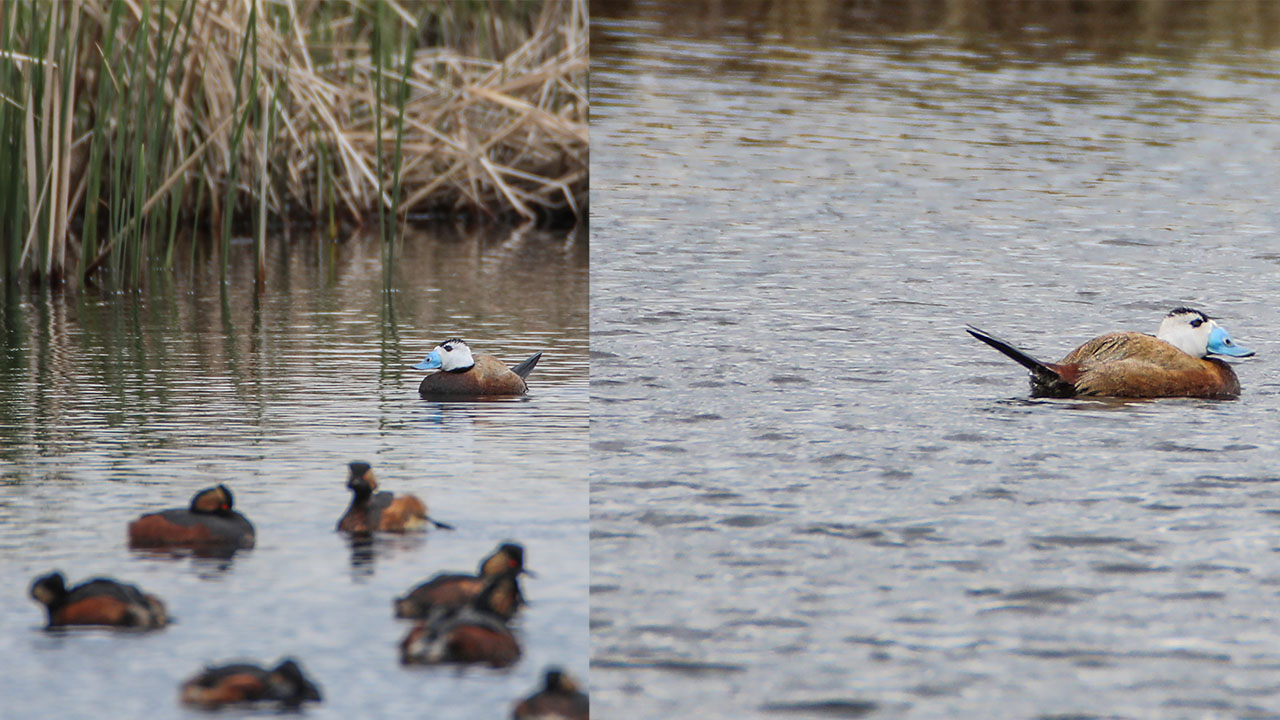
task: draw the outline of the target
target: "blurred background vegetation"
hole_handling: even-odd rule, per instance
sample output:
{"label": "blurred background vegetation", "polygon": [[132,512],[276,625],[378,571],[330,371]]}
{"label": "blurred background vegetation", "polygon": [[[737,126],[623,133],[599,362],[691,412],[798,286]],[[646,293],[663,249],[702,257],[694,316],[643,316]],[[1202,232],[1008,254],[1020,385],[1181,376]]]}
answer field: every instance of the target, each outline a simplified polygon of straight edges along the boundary
{"label": "blurred background vegetation", "polygon": [[253,236],[262,280],[268,227],[284,221],[317,223],[329,237],[376,214],[385,239],[406,216],[467,214],[507,221],[570,220],[584,213],[587,185],[587,123],[588,21],[586,0],[455,0],[451,2],[276,0],[177,0],[137,3],[124,0],[16,0],[0,5],[0,176],[0,270],[7,283],[24,276],[53,285],[91,283],[102,273],[119,287],[140,284],[147,268],[172,266],[182,236],[201,237],[219,245],[224,267],[232,234]]}

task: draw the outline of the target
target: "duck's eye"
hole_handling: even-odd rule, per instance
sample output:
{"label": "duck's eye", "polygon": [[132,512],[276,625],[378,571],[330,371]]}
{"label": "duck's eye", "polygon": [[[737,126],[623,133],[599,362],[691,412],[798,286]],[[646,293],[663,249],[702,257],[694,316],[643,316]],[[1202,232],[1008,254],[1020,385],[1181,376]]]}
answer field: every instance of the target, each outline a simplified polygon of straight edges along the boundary
{"label": "duck's eye", "polygon": [[443,345],[445,346],[442,346],[443,351],[447,353],[452,351],[452,346],[448,345]]}
{"label": "duck's eye", "polygon": [[1205,322],[1201,319],[1197,318],[1190,321],[1190,325],[1194,328],[1198,328]]}

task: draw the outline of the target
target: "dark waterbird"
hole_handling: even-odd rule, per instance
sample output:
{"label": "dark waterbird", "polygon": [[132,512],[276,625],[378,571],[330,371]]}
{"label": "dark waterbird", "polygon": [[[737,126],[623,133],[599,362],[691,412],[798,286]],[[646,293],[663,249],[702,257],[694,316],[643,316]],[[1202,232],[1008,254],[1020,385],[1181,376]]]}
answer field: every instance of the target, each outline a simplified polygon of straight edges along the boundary
{"label": "dark waterbird", "polygon": [[517,590],[515,583],[516,571],[510,570],[488,581],[485,588],[469,606],[433,612],[428,619],[415,625],[401,642],[401,662],[405,664],[465,663],[483,663],[495,668],[509,666],[518,660],[521,654],[517,640],[497,610],[505,603],[511,602]]}
{"label": "dark waterbird", "polygon": [[428,516],[426,504],[415,495],[407,494],[398,497],[390,492],[376,492],[379,483],[367,462],[352,462],[349,466],[349,476],[347,486],[353,493],[351,504],[336,526],[339,531],[355,533],[368,533],[376,531],[401,532],[416,530],[430,523],[441,529],[454,529],[450,525],[432,519]]}
{"label": "dark waterbird", "polygon": [[306,677],[297,662],[287,657],[274,668],[268,669],[253,664],[241,663],[207,668],[184,683],[180,691],[180,700],[185,703],[208,709],[220,708],[225,706],[261,703],[278,703],[285,708],[295,708],[308,701],[318,702],[322,699],[318,687]]}
{"label": "dark waterbird", "polygon": [[[532,573],[524,568],[524,549],[520,544],[507,542],[501,545],[481,561],[478,574],[442,573],[417,586],[394,603],[396,618],[426,618],[433,612],[443,609],[456,609],[470,604],[484,591],[487,582],[505,573],[511,572],[515,575]],[[522,594],[513,576],[514,592],[510,598],[502,597],[499,602],[491,602],[493,611],[504,619],[510,619],[524,602]]]}
{"label": "dark waterbird", "polygon": [[543,688],[517,704],[513,712],[513,720],[587,720],[589,716],[589,696],[578,689],[576,682],[560,668],[552,667],[545,672]]}
{"label": "dark waterbird", "polygon": [[30,589],[31,596],[46,607],[49,628],[76,625],[103,626],[143,629],[163,628],[168,621],[164,605],[158,597],[142,592],[138,587],[104,578],[94,578],[70,589],[66,588],[64,576],[56,571],[35,580]]}
{"label": "dark waterbird", "polygon": [[233,509],[234,501],[231,491],[224,484],[199,491],[193,497],[189,508],[178,508],[145,514],[128,525],[129,547],[155,549],[224,547],[233,550],[239,548],[253,548],[256,538],[254,527],[246,517]]}

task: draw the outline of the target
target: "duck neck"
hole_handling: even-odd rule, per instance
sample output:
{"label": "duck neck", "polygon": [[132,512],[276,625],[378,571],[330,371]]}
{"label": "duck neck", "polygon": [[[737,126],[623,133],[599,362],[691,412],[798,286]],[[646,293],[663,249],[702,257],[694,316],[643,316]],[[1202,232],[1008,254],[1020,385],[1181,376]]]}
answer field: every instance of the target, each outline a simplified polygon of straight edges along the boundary
{"label": "duck neck", "polygon": [[353,494],[351,508],[358,508],[362,509],[368,506],[374,490],[366,485],[363,485],[352,488]]}

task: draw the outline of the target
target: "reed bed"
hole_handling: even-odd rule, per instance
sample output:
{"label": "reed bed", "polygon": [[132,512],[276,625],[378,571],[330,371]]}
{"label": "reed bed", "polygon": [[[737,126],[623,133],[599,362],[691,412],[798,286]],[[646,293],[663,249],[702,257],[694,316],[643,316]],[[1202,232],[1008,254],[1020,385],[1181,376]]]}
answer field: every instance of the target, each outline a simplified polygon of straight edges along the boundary
{"label": "reed bed", "polygon": [[388,240],[408,215],[468,212],[511,221],[581,216],[587,188],[587,0],[407,2],[392,0],[170,0],[164,3],[129,0],[13,0],[0,5],[0,158],[0,265],[7,280],[25,273],[51,283],[92,281],[101,274],[118,286],[137,286],[150,266],[172,267],[182,234],[210,237],[225,268],[232,235],[253,235],[262,279],[268,229],[274,222],[317,221],[334,237],[343,221],[360,223],[376,212]]}

